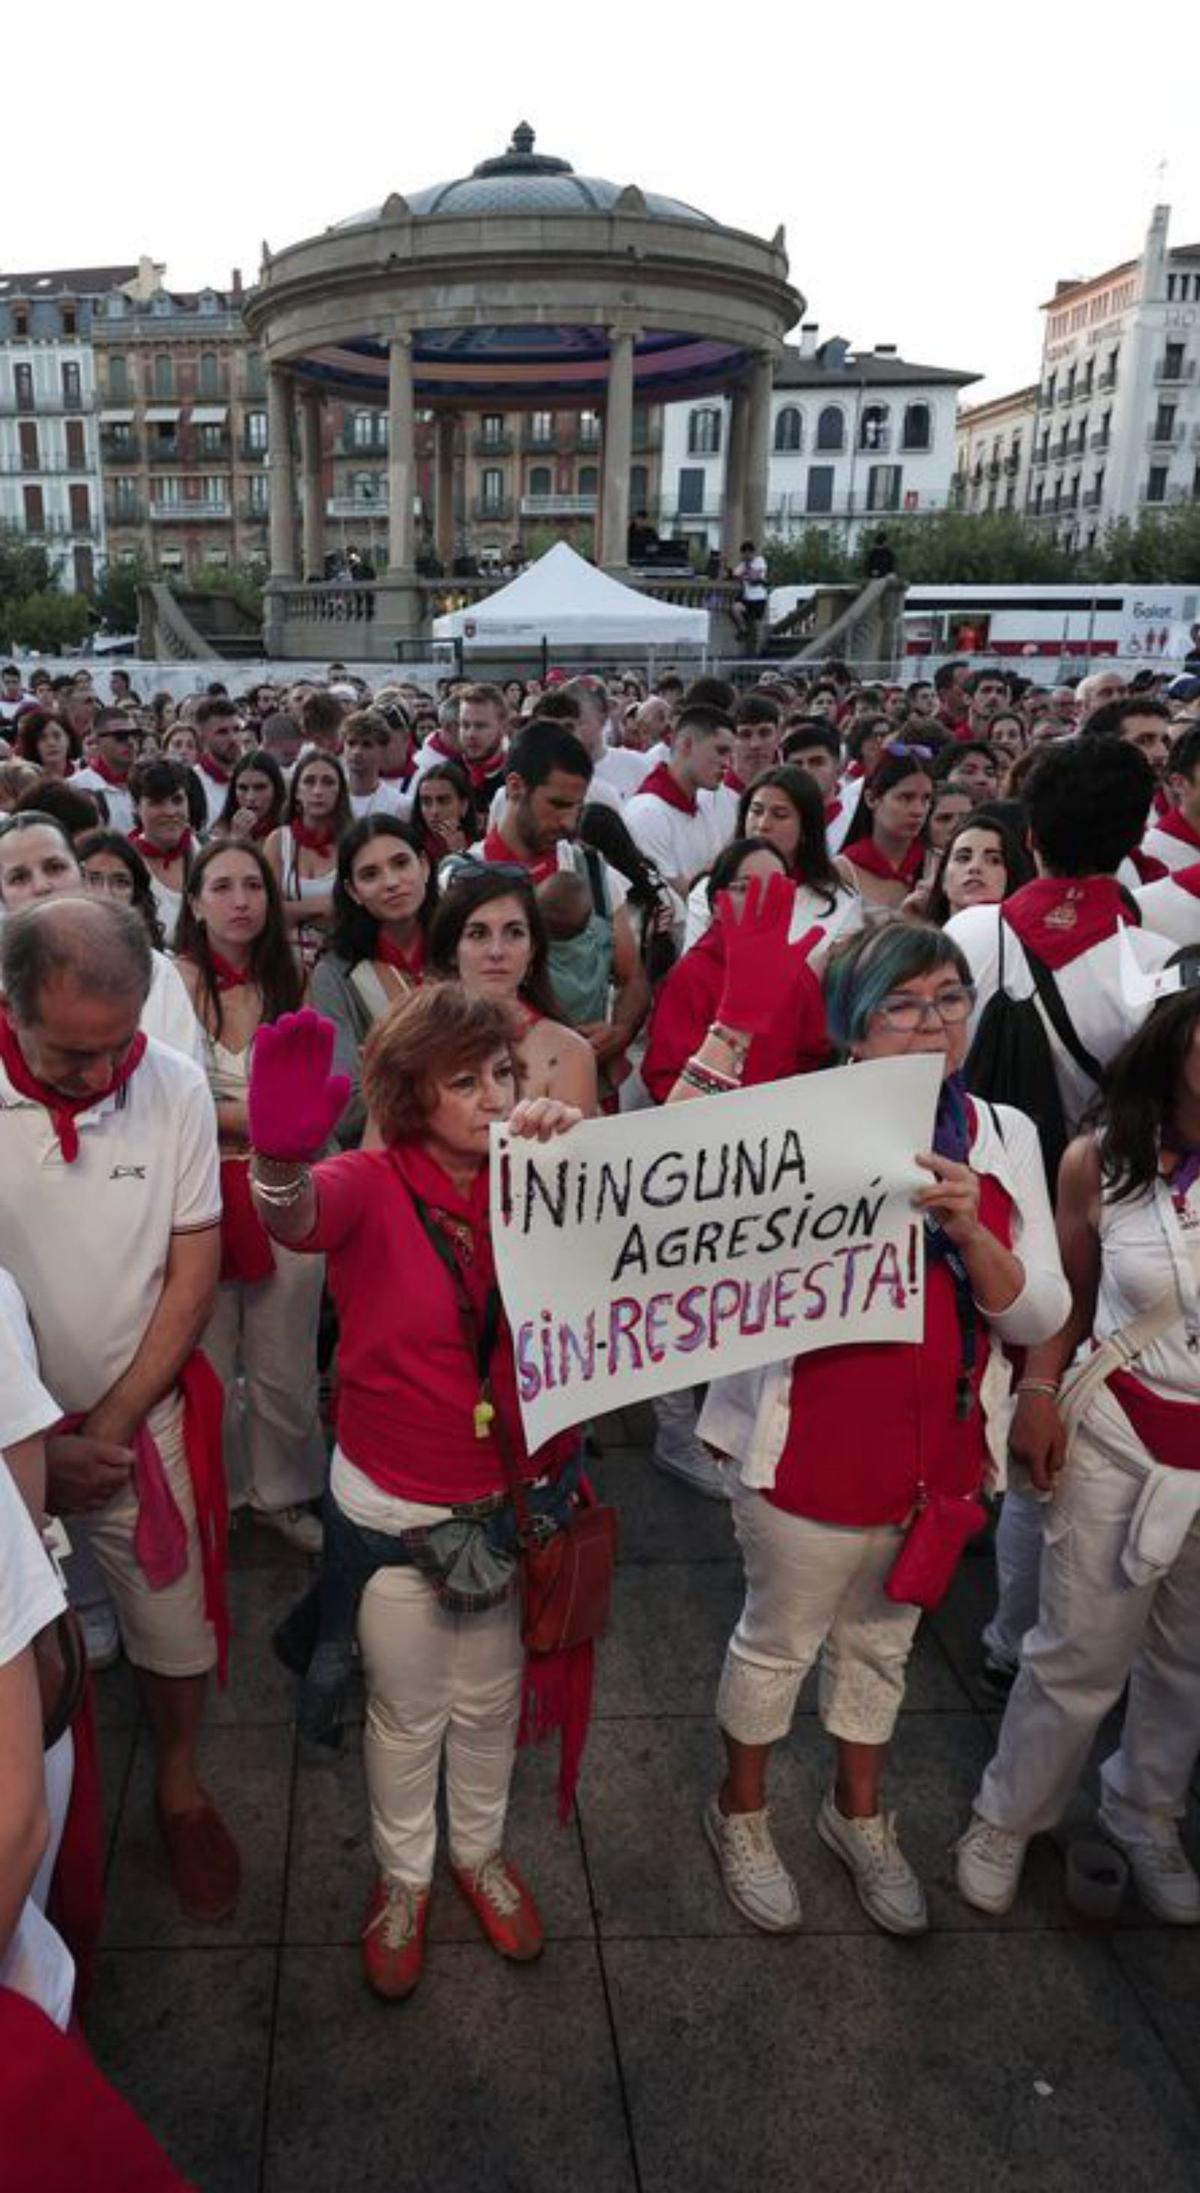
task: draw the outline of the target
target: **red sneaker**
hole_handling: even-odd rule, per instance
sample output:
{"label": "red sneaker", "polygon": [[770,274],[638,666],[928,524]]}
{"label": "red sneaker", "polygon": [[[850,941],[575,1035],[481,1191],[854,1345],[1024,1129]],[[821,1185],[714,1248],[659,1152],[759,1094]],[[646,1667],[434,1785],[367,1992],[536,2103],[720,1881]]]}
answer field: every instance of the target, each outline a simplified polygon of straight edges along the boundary
{"label": "red sneaker", "polygon": [[418,1890],[380,1880],[371,1894],[362,1938],[364,1974],[373,1991],[386,1999],[397,2000],[407,1997],[416,1988],[422,1969],[430,1890]]}
{"label": "red sneaker", "polygon": [[451,1871],[460,1890],[476,1914],[487,1937],[499,1954],[515,1961],[532,1961],[540,1954],[544,1944],[544,1927],[531,1894],[517,1868],[498,1851],[477,1868],[452,1866]]}

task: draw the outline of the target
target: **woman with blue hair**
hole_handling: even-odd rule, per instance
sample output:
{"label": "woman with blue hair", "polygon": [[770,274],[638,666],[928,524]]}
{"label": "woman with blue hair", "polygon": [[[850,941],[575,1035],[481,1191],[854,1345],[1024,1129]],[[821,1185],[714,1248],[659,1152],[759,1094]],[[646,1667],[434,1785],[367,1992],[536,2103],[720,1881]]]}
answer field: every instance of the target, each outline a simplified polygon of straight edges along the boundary
{"label": "woman with blue hair", "polygon": [[[834,945],[824,972],[830,1035],[847,1062],[913,1053],[938,1054],[944,1074],[932,1150],[916,1155],[930,1182],[914,1197],[926,1227],[925,1319],[921,1341],[834,1346],[720,1381],[709,1392],[700,1435],[739,1466],[732,1508],[746,1573],[746,1600],[727,1652],[716,1704],[727,1756],[726,1778],[705,1809],[704,1825],[730,1901],[766,1931],[791,1932],[802,1923],[797,1891],[771,1837],[766,1790],[770,1751],[790,1730],[802,1681],[820,1654],[820,1718],[836,1749],[835,1777],[815,1823],[821,1840],[849,1867],[863,1909],[889,1933],[917,1934],[928,1924],[924,1894],[880,1802],[882,1774],[922,1604],[935,1603],[927,1580],[914,1604],[904,1569],[931,1556],[945,1586],[988,1471],[988,1443],[982,1387],[992,1348],[999,1342],[1028,1348],[1058,1332],[1070,1310],[1033,1122],[1017,1110],[974,1104],[960,1078],[973,999],[966,960],[950,938],[924,923],[894,917]],[[764,921],[773,878],[760,905],[747,905],[742,918],[753,929]]]}

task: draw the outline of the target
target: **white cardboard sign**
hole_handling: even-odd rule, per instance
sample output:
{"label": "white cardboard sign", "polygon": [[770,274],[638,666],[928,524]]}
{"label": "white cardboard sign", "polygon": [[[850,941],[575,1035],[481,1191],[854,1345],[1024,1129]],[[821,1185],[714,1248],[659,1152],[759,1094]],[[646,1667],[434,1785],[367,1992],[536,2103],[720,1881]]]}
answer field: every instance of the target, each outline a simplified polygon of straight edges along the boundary
{"label": "white cardboard sign", "polygon": [[913,1055],[842,1067],[716,1097],[582,1124],[545,1145],[492,1130],[492,1229],[500,1288],[513,1336],[524,1429],[531,1450],[558,1431],[608,1410],[804,1352],[854,1342],[919,1340],[923,1329],[923,1228],[910,1199],[932,1177],[915,1166],[914,1153],[929,1148],[943,1064],[941,1056]]}

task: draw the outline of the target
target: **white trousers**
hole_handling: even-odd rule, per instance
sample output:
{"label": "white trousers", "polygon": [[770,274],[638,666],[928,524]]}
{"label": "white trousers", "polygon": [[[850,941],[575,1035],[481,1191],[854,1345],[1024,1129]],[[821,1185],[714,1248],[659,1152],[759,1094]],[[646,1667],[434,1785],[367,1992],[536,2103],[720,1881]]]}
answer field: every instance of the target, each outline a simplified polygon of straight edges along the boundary
{"label": "white trousers", "polygon": [[226,1389],[224,1440],[226,1471],[231,1505],[249,1504],[270,1511],[295,1506],[321,1495],[325,1476],[325,1448],[318,1410],[317,1335],[324,1270],[323,1257],[297,1254],[275,1244],[276,1271],[270,1279],[253,1285],[224,1283],[201,1344]]}
{"label": "white trousers", "polygon": [[1004,1495],[994,1542],[998,1593],[996,1610],[981,1634],[984,1647],[989,1655],[1014,1669],[1019,1663],[1023,1641],[1037,1620],[1043,1524],[1046,1506],[1029,1490],[1011,1486]]}
{"label": "white trousers", "polygon": [[845,1741],[878,1745],[889,1742],[903,1697],[906,1666],[919,1619],[919,1609],[889,1601],[882,1588],[903,1536],[899,1527],[860,1529],[832,1526],[791,1515],[773,1506],[760,1494],[739,1485],[732,1502],[733,1520],[746,1568],[746,1602],[728,1648],[718,1691],[717,1716],[721,1728],[736,1741],[756,1745],[776,1742],[789,1732],[802,1682],[820,1651],[819,1717],[828,1733]]}
{"label": "white trousers", "polygon": [[[436,1799],[444,1751],[450,1852],[453,1863],[477,1867],[501,1848],[514,1763],[524,1666],[518,1595],[487,1611],[459,1616],[442,1609],[430,1584],[412,1567],[378,1569],[362,1596],[358,1632],[368,1694],[364,1746],[374,1852],[382,1875],[391,1882],[420,1890],[432,1879],[437,1838]],[[336,1452],[332,1471],[335,1497],[353,1520],[378,1531],[398,1530],[446,1512],[390,1499]]]}
{"label": "white trousers", "polygon": [[168,1485],[187,1530],[188,1558],[184,1575],[162,1590],[152,1589],[134,1554],[134,1534],[139,1508],[131,1477],[119,1493],[97,1511],[70,1519],[75,1544],[86,1544],[93,1552],[113,1601],[125,1654],[132,1665],[163,1676],[183,1677],[206,1673],[217,1664],[214,1635],[204,1611],[203,1580],[196,1515],[183,1439],[183,1400],[176,1395],[152,1411],[149,1421],[159,1448]]}
{"label": "white trousers", "polygon": [[1038,1623],[1025,1639],[1021,1668],[1004,1716],[997,1752],[985,1774],[974,1808],[992,1824],[1030,1835],[1053,1827],[1065,1811],[1101,1722],[1130,1680],[1121,1744],[1101,1769],[1104,1811],[1114,1827],[1134,1839],[1145,1835],[1154,1817],[1180,1817],[1200,1741],[1200,1517],[1192,1526],[1170,1570],[1149,1584],[1134,1585],[1121,1568],[1121,1556],[1142,1481],[1117,1460],[1146,1458],[1118,1405],[1102,1391],[1078,1431],[1054,1501],[1045,1508]]}

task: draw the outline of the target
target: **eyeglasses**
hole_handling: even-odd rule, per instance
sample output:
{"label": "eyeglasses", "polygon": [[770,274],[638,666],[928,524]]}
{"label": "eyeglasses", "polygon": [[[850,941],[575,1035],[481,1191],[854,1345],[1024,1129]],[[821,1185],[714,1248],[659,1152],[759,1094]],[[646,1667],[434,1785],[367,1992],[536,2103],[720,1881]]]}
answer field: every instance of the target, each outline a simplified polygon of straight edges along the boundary
{"label": "eyeglasses", "polygon": [[885,749],[887,755],[930,761],[933,757],[933,750],[927,746],[919,744],[912,744],[893,741]]}
{"label": "eyeglasses", "polygon": [[84,867],[82,872],[85,883],[93,890],[102,890],[114,895],[133,898],[134,884],[132,877],[125,871],[115,872],[98,871]]}
{"label": "eyeglasses", "polygon": [[527,886],[531,884],[529,869],[517,862],[483,861],[469,854],[451,854],[440,863],[437,871],[439,888],[444,889],[460,880],[485,876],[501,876],[519,880]]}
{"label": "eyeglasses", "polygon": [[945,1027],[960,1025],[969,1018],[974,1006],[976,993],[973,985],[948,986],[932,997],[919,997],[910,993],[899,992],[885,998],[876,1009],[877,1015],[893,1032],[905,1034],[915,1033],[937,1020]]}

